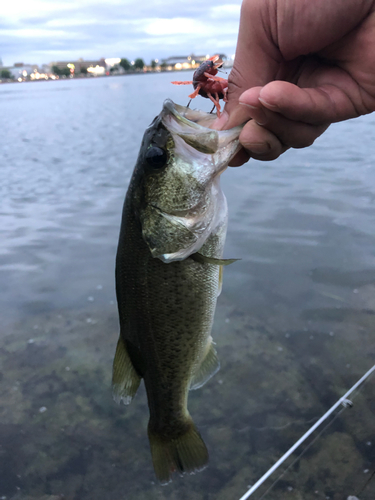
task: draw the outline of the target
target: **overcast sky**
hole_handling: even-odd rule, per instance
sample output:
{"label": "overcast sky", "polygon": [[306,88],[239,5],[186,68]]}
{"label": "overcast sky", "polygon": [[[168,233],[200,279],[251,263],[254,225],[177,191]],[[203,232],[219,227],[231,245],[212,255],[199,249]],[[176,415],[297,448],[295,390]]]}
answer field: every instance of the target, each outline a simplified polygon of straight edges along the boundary
{"label": "overcast sky", "polygon": [[130,60],[140,56],[148,63],[155,58],[159,59],[173,55],[225,53],[229,56],[234,54],[238,30],[240,8],[241,0],[215,0],[108,0],[104,1],[86,0],[3,0],[0,12],[0,57],[6,66],[18,62],[42,64],[60,60],[91,59],[98,59],[102,57],[126,57]]}

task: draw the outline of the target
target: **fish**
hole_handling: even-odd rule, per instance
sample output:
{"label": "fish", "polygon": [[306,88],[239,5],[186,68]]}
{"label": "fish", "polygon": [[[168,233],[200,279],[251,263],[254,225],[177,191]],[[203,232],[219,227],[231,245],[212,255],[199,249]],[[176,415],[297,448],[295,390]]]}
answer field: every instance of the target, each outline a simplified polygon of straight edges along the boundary
{"label": "fish", "polygon": [[215,115],[181,106],[168,99],[164,103],[161,112],[146,129],[124,203],[116,260],[116,291],[119,315],[120,333],[113,364],[112,388],[115,402],[129,404],[134,397],[142,379],[145,385],[150,415],[148,426],[148,435],[155,474],[161,484],[169,483],[173,472],[192,473],[204,469],[208,462],[208,450],[189,413],[187,406],[189,390],[201,388],[218,370],[220,365],[211,334],[217,298],[221,291],[222,267],[234,261],[222,258],[227,226],[227,203],[220,186],[220,177],[239,148],[239,136],[242,126],[225,131],[209,129],[215,119]]}

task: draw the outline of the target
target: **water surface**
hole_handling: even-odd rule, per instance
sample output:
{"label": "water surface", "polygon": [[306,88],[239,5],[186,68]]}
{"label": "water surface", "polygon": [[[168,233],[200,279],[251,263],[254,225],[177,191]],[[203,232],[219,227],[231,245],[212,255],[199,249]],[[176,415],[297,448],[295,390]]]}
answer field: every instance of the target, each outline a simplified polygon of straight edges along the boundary
{"label": "water surface", "polygon": [[[143,388],[129,407],[116,407],[110,392],[111,365],[118,333],[114,288],[114,262],[123,200],[144,131],[167,97],[186,105],[188,88],[170,86],[171,74],[153,74],[0,86],[2,117],[0,187],[0,305],[2,316],[0,341],[0,498],[19,500],[64,496],[70,500],[169,499],[235,500],[241,496],[296,440],[374,364],[375,288],[375,114],[332,126],[310,149],[288,152],[272,163],[250,161],[245,167],[227,170],[222,179],[230,213],[225,257],[243,259],[225,269],[224,286],[218,305],[213,333],[222,366],[220,371],[205,387],[190,394],[189,409],[207,444],[211,457],[209,468],[195,476],[178,477],[166,488],[155,483],[146,434],[148,411]],[[251,498],[260,498],[288,465],[292,465],[264,499],[346,499],[350,494],[366,500],[375,498],[375,431],[374,379],[353,395],[354,408],[336,414],[331,424],[297,460],[304,447]],[[193,105],[209,109],[209,103],[198,97]]]}

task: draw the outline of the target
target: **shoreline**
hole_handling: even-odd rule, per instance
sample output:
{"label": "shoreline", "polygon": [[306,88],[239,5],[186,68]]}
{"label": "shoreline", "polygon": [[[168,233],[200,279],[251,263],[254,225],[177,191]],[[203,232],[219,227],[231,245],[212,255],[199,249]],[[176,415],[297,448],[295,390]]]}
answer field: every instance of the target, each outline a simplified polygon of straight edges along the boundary
{"label": "shoreline", "polygon": [[50,78],[46,79],[44,78],[32,80],[30,79],[22,80],[21,82],[15,79],[0,80],[0,84],[11,84],[30,83],[52,81],[56,82],[61,80],[64,81],[74,80],[89,79],[103,78],[112,77],[119,77],[135,75],[157,74],[170,73],[175,73],[190,72],[194,70],[190,69],[172,70],[156,71],[136,71],[128,72],[121,74],[100,75],[90,76],[84,75],[80,76],[68,77],[61,77],[54,79]]}

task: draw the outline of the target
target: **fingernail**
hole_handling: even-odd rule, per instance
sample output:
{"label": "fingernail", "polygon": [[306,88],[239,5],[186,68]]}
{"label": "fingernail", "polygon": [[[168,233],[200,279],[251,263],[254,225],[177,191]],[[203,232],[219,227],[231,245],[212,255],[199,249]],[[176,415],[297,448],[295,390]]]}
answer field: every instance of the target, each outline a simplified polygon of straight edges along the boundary
{"label": "fingernail", "polygon": [[268,103],[268,102],[263,99],[259,97],[258,99],[261,103],[264,106],[269,109],[275,110],[278,109],[278,106],[273,104]]}
{"label": "fingernail", "polygon": [[245,102],[239,101],[239,104],[243,106],[245,106],[249,108],[254,110],[259,109],[259,107],[253,106]]}
{"label": "fingernail", "polygon": [[247,108],[247,109],[251,110],[250,112],[251,118],[255,120],[259,125],[264,125],[267,123],[267,119],[265,114],[263,110],[261,108],[253,106],[243,102],[239,102],[240,105]]}

